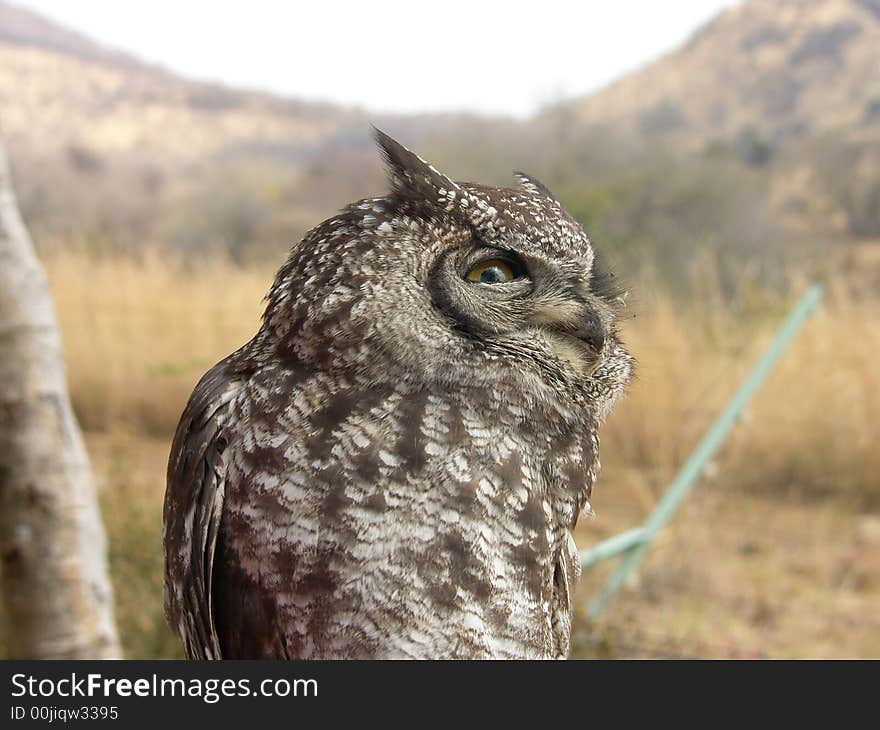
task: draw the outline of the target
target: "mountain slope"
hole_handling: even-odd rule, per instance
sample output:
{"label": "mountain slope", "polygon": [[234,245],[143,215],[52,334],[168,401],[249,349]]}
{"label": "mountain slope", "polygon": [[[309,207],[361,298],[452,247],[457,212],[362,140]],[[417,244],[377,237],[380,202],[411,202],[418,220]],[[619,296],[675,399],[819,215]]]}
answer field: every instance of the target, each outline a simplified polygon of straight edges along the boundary
{"label": "mountain slope", "polygon": [[185,80],[120,53],[108,50],[27,11],[0,1],[0,123],[6,138],[31,145],[63,146],[72,142],[101,154],[138,152],[143,154],[170,155],[183,160],[198,159],[222,149],[259,138],[265,146],[298,144],[308,147],[352,118],[352,113],[326,105],[310,104]]}
{"label": "mountain slope", "polygon": [[80,34],[62,27],[26,9],[4,2],[0,2],[0,42],[20,46],[29,46],[64,53],[82,58],[135,67],[143,65],[131,56],[120,52],[105,48]]}
{"label": "mountain slope", "polygon": [[880,0],[752,0],[719,15],[680,49],[588,98],[565,102],[528,121],[455,115],[386,117],[188,80],[110,49],[0,0],[0,134],[9,147],[23,209],[41,245],[75,240],[97,248],[139,248],[153,243],[184,251],[227,251],[238,259],[277,255],[307,230],[345,203],[384,190],[383,172],[369,135],[370,121],[396,135],[456,178],[510,184],[512,169],[523,169],[544,179],[593,232],[616,242],[637,261],[644,250],[663,254],[670,269],[682,265],[700,245],[752,255],[791,241],[880,237]]}
{"label": "mountain slope", "polygon": [[686,144],[703,144],[717,138],[730,138],[752,129],[773,144],[834,130],[875,134],[880,114],[880,0],[753,0],[727,10],[696,33],[685,46],[644,69],[626,77],[597,94],[574,103],[571,109],[581,123],[620,126],[635,131],[658,133]]}

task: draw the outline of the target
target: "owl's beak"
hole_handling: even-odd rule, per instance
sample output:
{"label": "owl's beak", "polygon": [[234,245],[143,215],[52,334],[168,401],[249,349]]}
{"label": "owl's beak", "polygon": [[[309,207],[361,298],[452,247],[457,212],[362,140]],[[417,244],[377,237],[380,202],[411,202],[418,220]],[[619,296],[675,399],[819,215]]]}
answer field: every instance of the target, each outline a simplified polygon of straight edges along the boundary
{"label": "owl's beak", "polygon": [[588,347],[597,355],[602,352],[605,343],[606,335],[605,328],[601,320],[592,310],[581,324],[572,334],[587,344]]}
{"label": "owl's beak", "polygon": [[609,328],[591,299],[578,294],[542,307],[531,315],[532,322],[539,325],[553,335],[553,346],[557,354],[578,367],[592,372],[602,362],[602,355],[609,332]]}
{"label": "owl's beak", "polygon": [[575,309],[560,310],[558,321],[549,321],[551,328],[571,338],[575,338],[585,345],[596,357],[600,354],[604,347],[607,334],[607,328],[599,314],[585,301],[578,299],[574,305]]}

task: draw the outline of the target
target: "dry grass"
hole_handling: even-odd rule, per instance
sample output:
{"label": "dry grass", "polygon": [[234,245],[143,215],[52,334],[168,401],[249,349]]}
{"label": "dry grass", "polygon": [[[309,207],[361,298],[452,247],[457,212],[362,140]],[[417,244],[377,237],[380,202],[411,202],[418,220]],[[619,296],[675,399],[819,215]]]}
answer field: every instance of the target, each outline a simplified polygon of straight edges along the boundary
{"label": "dry grass", "polygon": [[84,429],[96,432],[122,426],[154,435],[172,434],[186,400],[198,378],[219,359],[248,340],[256,332],[262,307],[261,301],[275,273],[270,269],[240,269],[223,259],[202,262],[190,268],[152,252],[141,258],[97,258],[61,251],[46,262],[64,337],[70,387],[77,414]]}
{"label": "dry grass", "polygon": [[[594,627],[582,615],[575,632],[575,656],[880,656],[880,623],[875,612],[880,596],[880,517],[880,455],[874,446],[880,439],[880,301],[845,293],[842,281],[832,285],[826,306],[792,345],[705,479],[648,556],[637,591],[623,594]],[[92,258],[62,252],[46,262],[65,339],[71,389],[98,475],[110,539],[120,627],[129,657],[170,657],[180,651],[161,620],[160,527],[165,464],[171,433],[195,381],[215,361],[247,340],[257,327],[262,297],[272,277],[272,269],[240,269],[222,261],[190,268],[153,254],[141,260]],[[768,342],[791,302],[746,285],[732,306],[722,303],[711,284],[686,308],[642,284],[635,318],[624,324],[625,337],[640,360],[639,378],[603,431],[603,470],[592,501],[600,517],[579,528],[578,541],[585,546],[642,521],[676,470]],[[584,607],[610,566],[601,566],[581,583],[579,606]]]}

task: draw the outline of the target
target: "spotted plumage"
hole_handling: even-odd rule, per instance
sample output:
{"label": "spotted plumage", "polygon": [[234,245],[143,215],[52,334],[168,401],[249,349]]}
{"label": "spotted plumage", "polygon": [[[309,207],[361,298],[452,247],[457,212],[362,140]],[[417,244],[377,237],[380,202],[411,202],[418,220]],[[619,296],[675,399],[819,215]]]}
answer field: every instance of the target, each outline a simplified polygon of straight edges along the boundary
{"label": "spotted plumage", "polygon": [[630,377],[632,362],[616,335],[617,299],[584,231],[541,184],[521,174],[518,188],[502,189],[452,181],[381,132],[375,133],[392,178],[388,196],[356,202],[309,233],[290,253],[270,289],[261,328],[252,340],[211,369],[198,384],[182,416],[171,451],[165,507],[166,615],[191,658],[561,658],[569,650],[571,591],[580,571],[571,531],[586,505],[598,467],[598,426]]}

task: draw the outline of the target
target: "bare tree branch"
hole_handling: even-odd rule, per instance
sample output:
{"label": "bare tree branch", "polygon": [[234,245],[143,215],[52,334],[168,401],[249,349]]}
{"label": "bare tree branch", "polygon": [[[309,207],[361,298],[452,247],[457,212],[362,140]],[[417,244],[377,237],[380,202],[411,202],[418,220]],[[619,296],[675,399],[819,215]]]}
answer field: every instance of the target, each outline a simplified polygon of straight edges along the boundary
{"label": "bare tree branch", "polygon": [[89,461],[69,400],[61,341],[48,283],[18,209],[4,148],[0,144],[0,578],[0,589],[7,621],[6,644],[10,658],[109,658],[122,656],[114,620],[112,591],[107,568],[106,542]]}

